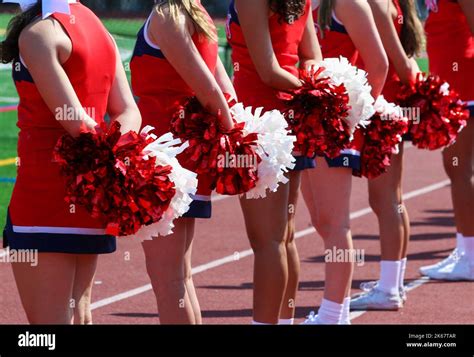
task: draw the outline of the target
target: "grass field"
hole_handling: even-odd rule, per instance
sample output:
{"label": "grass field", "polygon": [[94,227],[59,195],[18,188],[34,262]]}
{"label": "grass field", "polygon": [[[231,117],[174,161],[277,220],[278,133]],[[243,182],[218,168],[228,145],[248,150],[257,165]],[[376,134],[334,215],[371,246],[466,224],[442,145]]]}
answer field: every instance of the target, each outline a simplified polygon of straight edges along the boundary
{"label": "grass field", "polygon": [[[16,112],[8,112],[4,113],[0,112],[0,228],[3,224],[8,204],[14,184],[3,182],[15,177],[16,173],[16,167],[12,164],[2,164],[2,160],[9,159],[16,156],[16,141],[18,130],[16,127]],[[129,61],[132,55],[136,35],[142,25],[144,20],[140,19],[129,20],[117,19],[103,19],[104,24],[114,36],[120,49],[122,60],[125,64]],[[15,88],[11,78],[11,66],[0,64],[0,106],[11,105],[17,103],[17,96]],[[231,67],[229,63],[228,53],[225,52],[226,41],[224,24],[218,24],[219,40],[221,47],[220,53],[224,63],[227,63],[227,68]],[[6,28],[12,15],[0,14],[0,40],[4,37]],[[427,60],[420,60],[420,65],[423,71],[427,71]]]}

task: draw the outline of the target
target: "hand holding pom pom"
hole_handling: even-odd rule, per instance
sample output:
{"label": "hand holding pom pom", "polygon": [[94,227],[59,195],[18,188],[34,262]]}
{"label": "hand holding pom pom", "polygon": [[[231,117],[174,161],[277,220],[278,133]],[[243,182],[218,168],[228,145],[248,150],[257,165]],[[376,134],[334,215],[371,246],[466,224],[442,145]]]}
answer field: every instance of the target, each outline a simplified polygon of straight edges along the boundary
{"label": "hand holding pom pom", "polygon": [[404,85],[398,99],[400,105],[407,108],[419,108],[420,112],[420,117],[418,121],[410,120],[410,127],[409,131],[414,145],[421,149],[435,150],[452,145],[456,140],[459,133],[467,124],[469,113],[466,109],[455,92],[449,89],[449,84],[441,80],[438,76],[430,75],[426,77],[421,74],[419,74],[415,83],[409,86]]}
{"label": "hand holding pom pom", "polygon": [[303,86],[292,93],[282,97],[286,102],[288,109],[285,114],[290,127],[297,138],[294,151],[304,156],[312,158],[316,155],[332,158],[339,156],[341,151],[349,146],[352,136],[351,129],[347,121],[349,113],[349,96],[343,84],[337,86],[329,78],[320,76],[325,69],[323,67],[316,70],[301,70],[300,77],[305,82]]}
{"label": "hand holding pom pom", "polygon": [[391,163],[391,155],[398,153],[398,146],[402,141],[402,137],[408,130],[408,119],[403,116],[401,108],[387,102],[381,95],[375,103],[376,114],[372,118],[369,124],[364,127],[359,129],[363,132],[364,138],[364,146],[361,153],[361,170],[358,175],[373,179],[386,172]]}

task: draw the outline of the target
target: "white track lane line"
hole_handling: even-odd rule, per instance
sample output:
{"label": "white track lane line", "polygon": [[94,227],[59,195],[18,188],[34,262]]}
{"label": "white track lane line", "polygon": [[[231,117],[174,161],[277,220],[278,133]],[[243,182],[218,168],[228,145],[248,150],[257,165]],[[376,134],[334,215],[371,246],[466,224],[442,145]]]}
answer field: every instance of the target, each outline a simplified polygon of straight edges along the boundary
{"label": "white track lane line", "polygon": [[[195,275],[245,258],[254,255],[251,249],[243,251],[238,252],[220,259],[198,266],[192,269],[192,273]],[[91,304],[91,309],[94,310],[143,293],[152,290],[151,283],[143,286],[100,300]],[[438,183],[430,185],[425,187],[408,193],[404,195],[404,200],[408,200],[440,189],[450,185],[450,180],[445,180]],[[370,207],[351,213],[351,220],[362,217],[371,213],[372,211]],[[312,234],[316,232],[314,228],[312,227],[295,233],[295,238],[299,239]],[[365,313],[365,311],[360,311],[351,315],[352,316],[358,317]],[[412,290],[419,286],[420,286],[425,282],[421,282],[408,289]],[[417,280],[410,285],[414,284]]]}

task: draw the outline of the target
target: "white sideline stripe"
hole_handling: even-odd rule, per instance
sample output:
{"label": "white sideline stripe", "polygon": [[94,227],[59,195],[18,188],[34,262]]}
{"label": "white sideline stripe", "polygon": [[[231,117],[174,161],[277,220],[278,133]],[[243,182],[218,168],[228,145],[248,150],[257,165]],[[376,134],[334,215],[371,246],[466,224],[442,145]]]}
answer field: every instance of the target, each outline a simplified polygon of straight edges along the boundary
{"label": "white sideline stripe", "polygon": [[[191,270],[194,275],[202,272],[222,266],[229,263],[234,262],[249,256],[253,255],[253,251],[250,249],[244,251],[238,252],[220,259],[198,266]],[[111,297],[100,300],[91,304],[91,310],[92,310],[121,301],[148,291],[153,289],[150,283],[141,287],[127,291]],[[450,180],[445,180],[438,183],[410,192],[403,196],[405,200],[408,200],[415,197],[423,195],[430,192],[438,190],[447,186],[450,184]],[[315,233],[315,227],[311,227],[295,233],[295,240],[309,235]],[[351,213],[351,220],[364,216],[372,212],[371,208],[367,208]],[[411,290],[423,284],[421,283],[418,285],[414,286]],[[357,317],[362,315],[365,311],[361,311]]]}

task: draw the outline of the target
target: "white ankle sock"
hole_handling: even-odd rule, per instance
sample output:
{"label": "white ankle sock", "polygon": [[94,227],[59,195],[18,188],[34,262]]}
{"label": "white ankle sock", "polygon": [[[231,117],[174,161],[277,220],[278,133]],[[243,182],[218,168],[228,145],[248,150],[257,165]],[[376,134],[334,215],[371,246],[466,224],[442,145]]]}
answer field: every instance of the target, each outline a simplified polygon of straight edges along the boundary
{"label": "white ankle sock", "polygon": [[404,282],[406,269],[407,263],[407,259],[406,257],[402,259],[401,258],[400,276],[399,283],[399,287],[402,288],[404,287]]}
{"label": "white ankle sock", "polygon": [[396,261],[380,261],[380,279],[378,284],[378,288],[383,291],[387,293],[394,294],[399,294],[399,288],[401,265],[401,261],[400,260]]}
{"label": "white ankle sock", "polygon": [[340,322],[343,312],[344,308],[344,304],[341,304],[324,299],[323,298],[320,308],[318,312],[318,317],[322,324],[337,324]]}
{"label": "white ankle sock", "polygon": [[343,310],[341,318],[339,323],[345,325],[351,324],[350,323],[350,303],[351,299],[350,297],[346,297],[344,300],[343,305]]}
{"label": "white ankle sock", "polygon": [[282,325],[294,325],[294,318],[290,318],[292,319],[279,319],[279,323],[277,324]]}
{"label": "white ankle sock", "polygon": [[456,247],[458,251],[459,255],[461,255],[465,253],[464,237],[461,233],[457,233],[456,235],[456,239],[457,245]]}
{"label": "white ankle sock", "polygon": [[464,247],[464,253],[468,259],[472,266],[473,264],[474,266],[474,237],[468,237],[464,236],[463,239],[464,239],[463,243]]}

